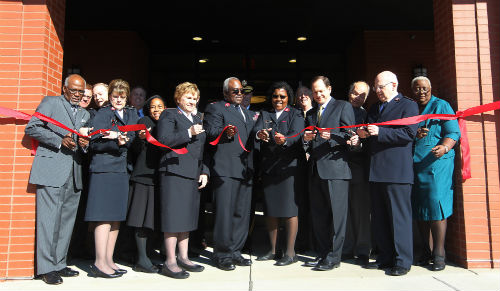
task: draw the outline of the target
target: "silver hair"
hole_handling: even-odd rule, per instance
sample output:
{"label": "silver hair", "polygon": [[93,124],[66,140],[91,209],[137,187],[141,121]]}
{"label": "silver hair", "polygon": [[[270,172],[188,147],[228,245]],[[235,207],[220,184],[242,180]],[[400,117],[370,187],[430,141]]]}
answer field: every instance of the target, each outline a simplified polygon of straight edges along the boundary
{"label": "silver hair", "polygon": [[362,84],[366,87],[367,93],[367,97],[370,91],[370,86],[364,81],[357,81],[355,82],[354,82],[350,85],[348,93],[350,94],[353,91],[356,84]]}
{"label": "silver hair", "polygon": [[76,75],[77,76],[81,77],[84,81],[84,88],[86,88],[86,82],[84,78],[77,74],[71,74],[67,76],[64,81],[64,86],[66,86],[66,88],[69,84],[69,80],[71,77]]}
{"label": "silver hair", "polygon": [[427,81],[429,85],[429,87],[433,88],[432,87],[431,82],[427,77],[423,76],[417,76],[419,77],[415,77],[411,82],[411,88],[413,88],[416,82],[419,81]]}
{"label": "silver hair", "polygon": [[229,82],[233,80],[241,81],[238,78],[234,77],[230,77],[226,79],[225,78],[223,85],[223,95],[226,96],[229,92]]}

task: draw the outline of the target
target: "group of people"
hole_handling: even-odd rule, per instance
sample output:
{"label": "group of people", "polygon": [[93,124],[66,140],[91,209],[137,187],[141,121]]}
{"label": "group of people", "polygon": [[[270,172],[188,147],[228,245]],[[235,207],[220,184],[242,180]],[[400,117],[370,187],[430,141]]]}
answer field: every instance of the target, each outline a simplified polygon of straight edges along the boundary
{"label": "group of people", "polygon": [[[338,268],[346,253],[355,256],[359,264],[367,268],[388,269],[388,275],[406,275],[413,262],[412,218],[417,221],[426,245],[426,254],[418,263],[422,265],[432,263],[432,270],[442,270],[445,266],[444,240],[446,231],[446,220],[452,213],[454,146],[460,135],[456,121],[428,120],[419,124],[379,126],[373,124],[417,115],[435,113],[454,114],[447,102],[432,95],[430,79],[418,77],[411,81],[414,101],[398,92],[398,79],[392,72],[384,71],[376,76],[373,89],[379,101],[366,111],[363,107],[371,87],[361,80],[350,86],[348,101],[333,98],[331,81],[323,75],[312,78],[311,88],[299,87],[296,96],[287,82],[273,82],[268,93],[269,108],[254,112],[244,100],[247,93],[237,77],[227,78],[223,84],[223,100],[209,103],[202,114],[198,109],[200,92],[196,84],[185,82],[177,85],[173,98],[177,107],[167,109],[162,97],[155,95],[146,100],[146,91],[140,86],[132,90],[126,81],[119,79],[90,86],[80,75],[70,75],[65,79],[62,96],[46,96],[36,110],[81,134],[75,134],[33,116],[24,132],[39,142],[29,182],[37,185],[37,240],[36,259],[37,273],[47,284],[61,284],[63,277],[77,276],[78,272],[66,266],[66,257],[82,189],[87,192],[84,220],[92,225],[95,242],[95,260],[89,269],[94,277],[117,278],[128,272],[115,264],[113,256],[121,222],[133,227],[138,252],[134,271],[157,273],[177,279],[189,278],[190,272],[202,272],[204,267],[191,261],[188,256],[189,233],[198,228],[201,189],[210,184],[215,215],[213,234],[213,264],[221,270],[230,271],[239,266],[250,266],[253,261],[242,256],[250,225],[253,182],[259,178],[263,187],[263,199],[270,244],[268,252],[256,258],[260,261],[275,260],[278,267],[297,263],[295,244],[299,227],[311,227],[313,246],[318,258],[303,264],[318,272]],[[160,268],[152,263],[147,254],[147,239],[153,230],[163,231],[166,261]],[[286,249],[283,254],[278,252],[277,240],[279,225],[283,219],[286,227]],[[121,126],[143,124],[146,129],[127,131]],[[88,163],[88,181],[82,181],[82,167]],[[377,252],[376,262],[368,262],[372,248]],[[170,148],[159,147],[150,142],[155,139]]]}

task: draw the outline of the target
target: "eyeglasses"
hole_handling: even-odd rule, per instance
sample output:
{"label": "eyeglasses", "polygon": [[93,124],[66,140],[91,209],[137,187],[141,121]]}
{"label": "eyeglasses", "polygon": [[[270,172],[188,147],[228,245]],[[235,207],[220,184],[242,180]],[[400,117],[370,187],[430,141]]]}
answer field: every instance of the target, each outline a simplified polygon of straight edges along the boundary
{"label": "eyeglasses", "polygon": [[127,98],[127,96],[117,95],[112,95],[111,98],[116,99],[126,100]]}
{"label": "eyeglasses", "polygon": [[79,90],[71,88],[68,88],[68,90],[71,94],[76,95],[74,94],[79,93],[79,95],[84,95],[85,91],[83,90]]}
{"label": "eyeglasses", "polygon": [[390,82],[386,83],[387,84],[372,87],[372,90],[375,92],[380,89],[381,90],[386,86],[394,82]]}
{"label": "eyeglasses", "polygon": [[272,98],[276,98],[285,99],[289,97],[285,95],[278,95],[274,94],[273,93]]}
{"label": "eyeglasses", "polygon": [[243,94],[245,92],[243,88],[234,88],[236,89],[232,89],[231,92],[232,93],[236,95],[241,94]]}
{"label": "eyeglasses", "polygon": [[430,88],[424,88],[426,87],[420,88],[422,87],[416,87],[418,88],[414,88],[413,91],[417,93],[420,92],[424,93],[428,93],[430,90]]}

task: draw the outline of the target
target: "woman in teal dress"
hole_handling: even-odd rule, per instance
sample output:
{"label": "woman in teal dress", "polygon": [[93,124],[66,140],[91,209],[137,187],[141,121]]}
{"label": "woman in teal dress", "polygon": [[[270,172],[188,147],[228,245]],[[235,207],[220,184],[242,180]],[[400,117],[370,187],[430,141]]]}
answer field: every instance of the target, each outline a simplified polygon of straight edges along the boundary
{"label": "woman in teal dress", "polygon": [[[458,122],[454,120],[443,120],[434,119],[420,122],[414,145],[414,167],[415,179],[412,196],[413,218],[418,221],[419,228],[427,250],[427,257],[422,265],[428,264],[431,257],[431,248],[433,260],[432,270],[439,271],[445,269],[445,253],[444,246],[447,223],[447,218],[453,213],[453,177],[455,152],[453,148],[460,137]],[[419,105],[420,114],[455,114],[449,103],[432,95],[430,79],[424,77],[418,77],[412,80],[412,89],[415,99]],[[429,246],[429,237],[432,233],[432,246]]]}

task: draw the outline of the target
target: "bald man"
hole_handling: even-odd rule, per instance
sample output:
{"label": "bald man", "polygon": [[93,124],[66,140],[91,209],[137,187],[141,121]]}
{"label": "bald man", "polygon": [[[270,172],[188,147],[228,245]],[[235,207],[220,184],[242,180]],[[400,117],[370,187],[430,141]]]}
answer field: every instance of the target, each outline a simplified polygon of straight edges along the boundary
{"label": "bald man", "polygon": [[[78,276],[78,272],[67,267],[66,258],[82,188],[81,168],[82,158],[81,149],[88,146],[88,139],[79,138],[66,130],[41,120],[33,116],[25,128],[25,133],[40,142],[32,166],[29,183],[37,185],[36,200],[36,271],[45,283],[54,285],[63,283],[62,277],[71,277]],[[66,77],[63,88],[64,95],[58,96],[46,96],[41,102],[36,111],[58,121],[68,127],[78,131],[88,120],[90,116],[86,110],[81,108],[79,104],[85,92],[86,84],[84,79],[77,74]]]}
{"label": "bald man", "polygon": [[[414,181],[412,147],[418,124],[402,126],[384,126],[368,125],[366,129],[357,129],[360,137],[369,139],[369,148],[371,159],[369,176],[371,195],[373,230],[379,254],[375,263],[366,265],[367,268],[389,268],[388,275],[397,276],[405,275],[410,269],[413,259],[412,227],[411,188]],[[367,119],[368,123],[376,123],[418,115],[418,105],[412,100],[398,93],[398,81],[395,74],[385,70],[375,78],[374,89],[380,102],[371,106]]]}

